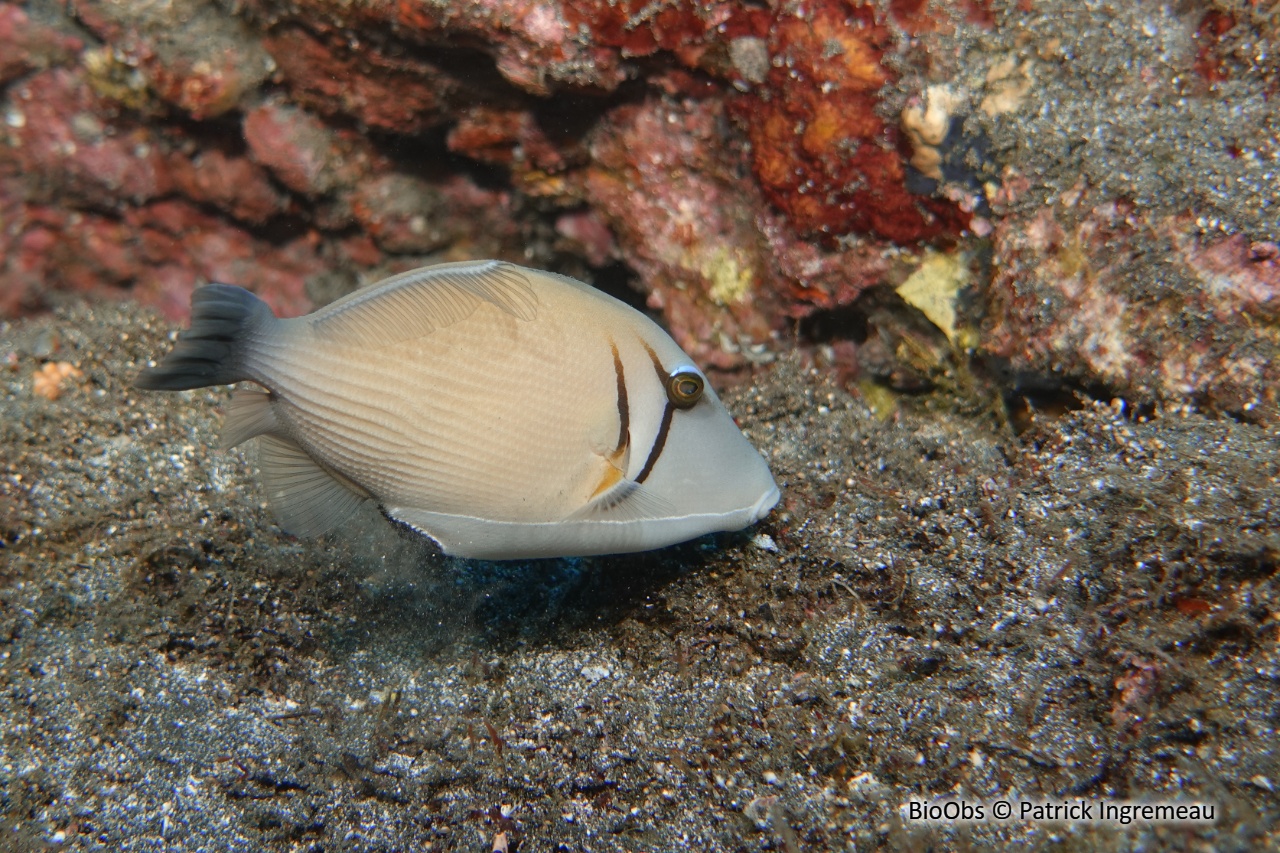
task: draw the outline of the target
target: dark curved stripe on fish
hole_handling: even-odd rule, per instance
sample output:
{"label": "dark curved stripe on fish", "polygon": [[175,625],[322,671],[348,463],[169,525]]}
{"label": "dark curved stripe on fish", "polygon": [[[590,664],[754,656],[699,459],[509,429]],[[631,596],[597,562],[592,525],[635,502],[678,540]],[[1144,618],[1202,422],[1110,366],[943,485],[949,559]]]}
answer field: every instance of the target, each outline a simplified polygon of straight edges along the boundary
{"label": "dark curved stripe on fish", "polygon": [[[642,469],[634,481],[637,483],[643,483],[656,463],[664,447],[673,417],[674,407],[668,402],[665,407],[658,433]],[[650,358],[660,385],[665,396],[666,391],[667,375],[657,354],[647,342],[641,340],[640,342]]]}
{"label": "dark curved stripe on fish", "polygon": [[615,343],[610,341],[615,370],[617,394],[617,405],[620,422],[618,441],[614,453],[620,453],[629,444],[629,403],[623,366],[618,349]]}
{"label": "dark curved stripe on fish", "polygon": [[660,360],[656,353],[647,342],[641,340],[640,342],[648,354],[654,367],[656,373],[661,387],[665,390],[668,377],[666,372],[662,365]]}
{"label": "dark curved stripe on fish", "polygon": [[658,434],[642,469],[634,481],[638,484],[645,481],[662,452],[666,441],[673,417],[674,407],[668,402],[664,407],[664,411]]}

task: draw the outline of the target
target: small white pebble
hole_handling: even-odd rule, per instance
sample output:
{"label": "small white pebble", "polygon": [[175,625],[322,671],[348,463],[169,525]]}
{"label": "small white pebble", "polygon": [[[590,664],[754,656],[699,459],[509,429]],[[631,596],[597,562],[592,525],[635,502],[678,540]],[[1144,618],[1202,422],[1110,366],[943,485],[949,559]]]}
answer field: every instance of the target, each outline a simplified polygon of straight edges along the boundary
{"label": "small white pebble", "polygon": [[755,547],[768,552],[777,553],[779,549],[774,539],[766,533],[759,533],[753,537],[752,543]]}
{"label": "small white pebble", "polygon": [[611,676],[611,672],[607,667],[596,665],[589,665],[581,668],[581,674],[589,681],[594,683]]}

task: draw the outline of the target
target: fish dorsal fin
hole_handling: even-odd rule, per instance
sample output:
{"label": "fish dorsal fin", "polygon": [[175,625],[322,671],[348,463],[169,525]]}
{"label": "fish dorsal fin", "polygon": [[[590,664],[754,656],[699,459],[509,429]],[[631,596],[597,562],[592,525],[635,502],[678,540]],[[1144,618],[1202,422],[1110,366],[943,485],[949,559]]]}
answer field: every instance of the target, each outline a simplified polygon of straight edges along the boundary
{"label": "fish dorsal fin", "polygon": [[537,314],[538,297],[525,272],[519,266],[499,261],[486,261],[441,264],[400,273],[372,286],[358,290],[309,316],[312,327],[321,334],[368,345],[397,342],[417,338],[467,318],[480,303],[486,302],[521,320],[533,320]]}
{"label": "fish dorsal fin", "polygon": [[284,528],[297,536],[316,536],[334,528],[352,514],[367,497],[320,466],[293,441],[270,435],[264,435],[259,438],[260,462],[263,480],[273,511]]}
{"label": "fish dorsal fin", "polygon": [[233,392],[228,408],[222,436],[220,440],[220,447],[225,450],[236,446],[251,438],[273,432],[279,427],[275,414],[270,404],[271,396],[262,390],[254,388],[237,388]]}

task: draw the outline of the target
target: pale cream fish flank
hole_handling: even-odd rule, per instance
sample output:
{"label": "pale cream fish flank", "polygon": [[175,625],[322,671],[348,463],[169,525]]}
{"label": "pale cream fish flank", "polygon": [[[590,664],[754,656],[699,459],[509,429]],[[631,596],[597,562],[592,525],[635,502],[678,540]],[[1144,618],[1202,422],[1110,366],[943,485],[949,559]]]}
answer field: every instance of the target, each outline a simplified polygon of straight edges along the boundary
{"label": "pale cream fish flank", "polygon": [[193,294],[191,327],[158,366],[141,372],[136,385],[151,390],[178,390],[248,381],[233,393],[223,439],[227,448],[257,437],[265,488],[282,526],[299,535],[318,535],[340,524],[365,501],[374,500],[385,515],[433,539],[449,555],[495,559],[623,553],[662,547],[711,532],[741,529],[763,517],[779,500],[778,490],[763,458],[745,439],[697,366],[664,331],[640,312],[579,281],[494,260],[432,266],[393,276],[301,318],[277,319],[263,301],[242,288],[216,283]]}

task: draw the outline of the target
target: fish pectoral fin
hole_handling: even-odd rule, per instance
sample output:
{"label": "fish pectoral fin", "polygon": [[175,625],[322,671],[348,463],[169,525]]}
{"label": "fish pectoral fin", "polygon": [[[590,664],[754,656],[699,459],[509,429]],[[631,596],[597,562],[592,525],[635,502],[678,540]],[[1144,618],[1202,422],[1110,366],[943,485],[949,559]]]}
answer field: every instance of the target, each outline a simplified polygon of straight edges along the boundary
{"label": "fish pectoral fin", "polygon": [[630,521],[635,520],[670,517],[673,508],[667,501],[635,481],[626,479],[618,471],[618,477],[610,482],[608,474],[586,505],[570,515],[566,520]]}
{"label": "fish pectoral fin", "polygon": [[539,298],[521,267],[499,261],[440,264],[399,274],[371,287],[358,290],[309,316],[311,325],[321,335],[365,345],[387,344],[417,338],[467,318],[482,303],[488,303],[523,321],[535,319]]}
{"label": "fish pectoral fin", "polygon": [[625,479],[625,471],[610,459],[601,480],[594,490],[589,499],[592,503],[598,498],[610,492],[619,483]]}
{"label": "fish pectoral fin", "polygon": [[630,454],[631,446],[629,437],[628,435],[621,445],[615,450],[605,457],[610,464],[618,473],[619,479],[625,476],[624,472],[628,469],[630,462]]}
{"label": "fish pectoral fin", "polygon": [[270,404],[271,394],[256,388],[237,388],[233,392],[228,408],[226,420],[220,442],[220,448],[226,450],[234,447],[251,438],[273,432],[279,427],[275,414]]}
{"label": "fish pectoral fin", "polygon": [[262,477],[273,511],[284,528],[297,536],[315,536],[331,530],[351,515],[369,497],[347,481],[341,480],[321,466],[293,441],[270,435],[264,435],[259,438],[260,461]]}

